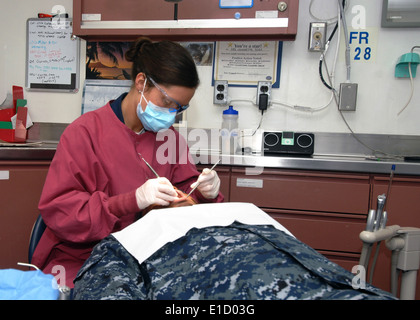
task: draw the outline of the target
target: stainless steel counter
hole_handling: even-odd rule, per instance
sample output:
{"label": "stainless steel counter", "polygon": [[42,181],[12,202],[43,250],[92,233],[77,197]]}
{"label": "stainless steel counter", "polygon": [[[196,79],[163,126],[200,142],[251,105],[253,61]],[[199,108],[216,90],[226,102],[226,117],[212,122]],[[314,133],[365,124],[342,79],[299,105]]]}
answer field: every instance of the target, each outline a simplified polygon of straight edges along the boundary
{"label": "stainless steel counter", "polygon": [[[264,168],[302,169],[307,170],[336,171],[390,174],[392,166],[395,164],[395,174],[412,175],[420,175],[420,163],[416,163],[386,160],[388,161],[371,160],[363,157],[349,156],[319,156],[315,155],[311,157],[279,157],[255,155],[239,155],[229,156],[217,154],[202,154],[192,154],[194,161],[198,164],[202,164],[215,163],[220,157],[222,160],[220,165],[230,165],[252,167],[257,172]],[[53,158],[57,144],[55,143],[43,143],[35,146],[25,147],[0,147],[0,160],[50,160]]]}
{"label": "stainless steel counter", "polygon": [[[409,156],[420,155],[420,136],[359,134],[355,138],[352,134],[340,133],[315,133],[314,155],[310,157],[268,156],[262,156],[260,152],[244,155],[223,156],[218,153],[206,153],[205,145],[210,145],[209,140],[200,145],[195,144],[190,150],[195,163],[213,163],[222,157],[221,164],[255,167],[258,174],[263,168],[272,168],[293,169],[371,173],[390,174],[393,165],[395,164],[395,174],[412,175],[420,175],[420,163],[404,162],[402,156]],[[209,132],[208,137],[213,136]],[[258,142],[263,138],[257,138]]]}
{"label": "stainless steel counter", "polygon": [[[395,165],[395,174],[408,175],[420,175],[420,163],[415,163],[400,161],[383,161],[366,159],[365,157],[347,156],[319,156],[315,155],[311,157],[279,157],[255,155],[243,155],[227,156],[214,154],[210,155],[201,154],[193,156],[194,161],[198,164],[214,163],[220,156],[222,160],[220,165],[227,165],[244,166],[254,168],[255,175],[261,172],[265,168],[300,169],[305,170],[334,171],[385,174],[390,174],[393,165]],[[253,174],[253,170],[248,170],[249,174]]]}
{"label": "stainless steel counter", "polygon": [[[406,162],[385,157],[380,158],[373,156],[371,151],[354,139],[351,135],[334,133],[315,133],[315,154],[311,157],[297,157],[263,156],[259,154],[238,155],[226,156],[200,147],[195,144],[191,151],[194,162],[204,164],[213,163],[221,157],[221,165],[231,165],[255,168],[256,174],[265,168],[273,168],[334,171],[371,173],[382,174],[389,174],[393,165],[395,164],[395,174],[408,175],[420,175],[420,163]],[[0,160],[51,160],[54,156],[59,138],[67,124],[55,124],[37,123],[29,130],[27,146],[0,146]],[[362,139],[368,145],[389,153],[404,155],[420,155],[420,137],[412,136],[366,135],[359,135],[358,138]]]}
{"label": "stainless steel counter", "polygon": [[28,145],[14,146],[8,147],[0,146],[0,161],[3,160],[51,160],[56,152],[57,142],[41,142],[28,141]]}

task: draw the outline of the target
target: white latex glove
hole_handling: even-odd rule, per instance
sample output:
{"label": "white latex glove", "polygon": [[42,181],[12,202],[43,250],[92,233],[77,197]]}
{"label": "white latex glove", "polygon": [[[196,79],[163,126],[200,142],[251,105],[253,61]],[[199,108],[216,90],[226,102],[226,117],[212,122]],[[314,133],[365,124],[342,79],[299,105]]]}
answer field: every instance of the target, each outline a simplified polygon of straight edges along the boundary
{"label": "white latex glove", "polygon": [[214,170],[210,170],[209,168],[205,168],[195,183],[194,183],[189,187],[194,188],[198,182],[199,184],[197,188],[197,189],[205,198],[209,199],[213,199],[217,197],[219,192],[220,186],[220,180],[216,171]]}
{"label": "white latex glove", "polygon": [[140,210],[144,209],[150,205],[155,204],[166,206],[168,205],[177,198],[177,193],[170,182],[167,178],[159,177],[161,178],[149,179],[141,186],[136,190],[136,198],[137,204]]}

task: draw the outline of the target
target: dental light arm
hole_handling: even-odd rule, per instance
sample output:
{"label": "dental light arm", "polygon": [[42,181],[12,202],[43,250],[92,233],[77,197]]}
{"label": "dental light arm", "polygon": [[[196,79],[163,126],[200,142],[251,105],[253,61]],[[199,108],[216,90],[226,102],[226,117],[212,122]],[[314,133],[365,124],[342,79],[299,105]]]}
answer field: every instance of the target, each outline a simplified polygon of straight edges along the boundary
{"label": "dental light arm", "polygon": [[359,265],[364,266],[365,270],[367,270],[372,247],[373,244],[389,239],[395,236],[400,228],[400,226],[396,225],[395,226],[391,226],[375,231],[368,231],[366,230],[361,232],[359,236],[363,243],[361,255],[359,261]]}
{"label": "dental light arm", "polygon": [[372,244],[381,241],[389,239],[397,234],[397,233],[401,226],[395,225],[387,227],[385,229],[381,229],[373,232],[366,231],[362,231],[359,236],[361,240],[365,243]]}

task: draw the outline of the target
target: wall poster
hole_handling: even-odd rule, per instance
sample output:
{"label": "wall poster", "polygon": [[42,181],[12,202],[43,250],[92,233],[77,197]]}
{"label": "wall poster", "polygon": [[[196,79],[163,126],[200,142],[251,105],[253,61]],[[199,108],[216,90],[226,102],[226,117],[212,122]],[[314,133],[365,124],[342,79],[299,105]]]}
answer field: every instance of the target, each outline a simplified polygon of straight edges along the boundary
{"label": "wall poster", "polygon": [[230,86],[257,86],[258,81],[271,81],[274,88],[279,88],[282,48],[282,42],[270,41],[228,41],[224,42],[217,42],[215,52],[213,80],[227,80]]}

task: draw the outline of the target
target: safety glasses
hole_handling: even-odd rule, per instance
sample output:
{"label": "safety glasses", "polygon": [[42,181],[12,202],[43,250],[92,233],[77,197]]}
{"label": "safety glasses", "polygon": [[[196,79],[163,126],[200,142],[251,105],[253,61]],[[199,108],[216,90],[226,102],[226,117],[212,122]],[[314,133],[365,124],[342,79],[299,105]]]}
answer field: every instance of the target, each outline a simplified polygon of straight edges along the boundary
{"label": "safety glasses", "polygon": [[185,105],[183,105],[179,104],[176,100],[172,98],[150,77],[147,78],[152,82],[152,83],[167,99],[176,104],[177,107],[175,108],[169,108],[170,113],[171,112],[175,112],[178,114],[180,114],[186,110],[189,106],[189,104]]}

